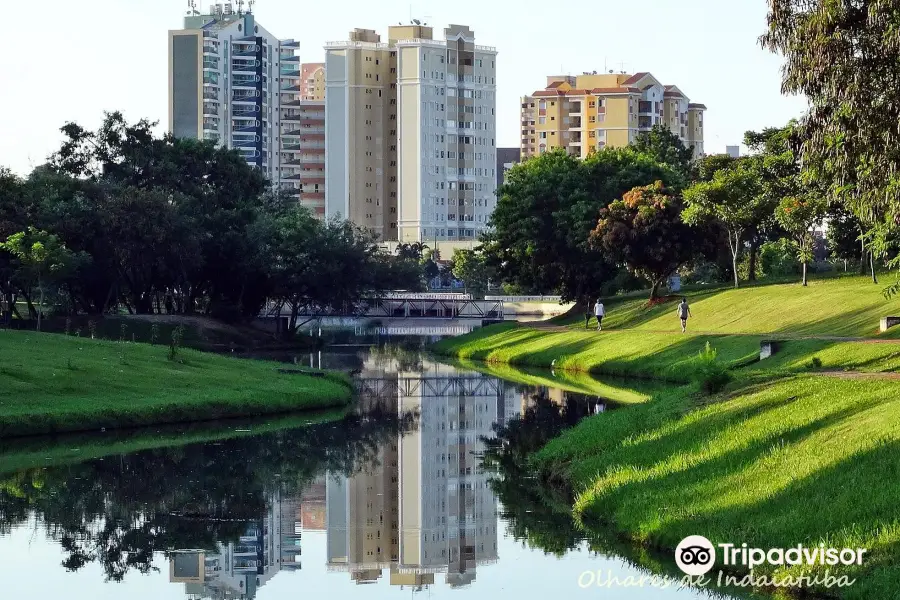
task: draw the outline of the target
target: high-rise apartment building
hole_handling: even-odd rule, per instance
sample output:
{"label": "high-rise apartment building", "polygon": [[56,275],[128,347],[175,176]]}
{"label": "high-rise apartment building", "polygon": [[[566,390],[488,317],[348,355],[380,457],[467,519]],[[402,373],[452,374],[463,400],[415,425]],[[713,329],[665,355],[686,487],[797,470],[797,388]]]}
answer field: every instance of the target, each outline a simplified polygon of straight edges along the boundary
{"label": "high-rise apartment building", "polygon": [[350,33],[350,40],[326,44],[326,137],[329,150],[326,159],[326,214],[344,216],[360,226],[374,230],[383,241],[463,241],[476,239],[487,223],[496,198],[496,48],[476,45],[474,31],[463,25],[451,25],[444,30],[444,40],[433,40],[433,28],[416,23],[389,27],[387,43],[374,30],[356,29]]}
{"label": "high-rise apartment building", "polygon": [[291,129],[299,109],[295,103],[300,101],[300,80],[299,57],[294,55],[299,43],[292,40],[280,40],[257,23],[252,13],[233,9],[232,3],[210,5],[208,15],[191,8],[184,20],[184,29],[169,31],[169,131],[177,137],[211,140],[240,152],[247,162],[263,171],[273,184],[296,188],[290,181],[296,170],[292,165],[300,153],[297,136],[285,135],[285,129]]}
{"label": "high-rise apartment building", "polygon": [[648,131],[656,124],[665,125],[687,145],[693,147],[695,156],[703,155],[703,114],[706,108],[703,104],[691,103],[688,97],[674,85],[664,85],[651,74],[645,72],[632,75],[621,73],[599,74],[595,72],[576,76],[548,76],[546,88],[521,99],[521,151],[523,159],[557,148],[565,148],[570,154],[584,158],[594,149],[628,146],[640,133]]}
{"label": "high-rise apartment building", "polygon": [[303,63],[301,66],[301,99],[312,101],[324,101],[325,97],[325,63]]}

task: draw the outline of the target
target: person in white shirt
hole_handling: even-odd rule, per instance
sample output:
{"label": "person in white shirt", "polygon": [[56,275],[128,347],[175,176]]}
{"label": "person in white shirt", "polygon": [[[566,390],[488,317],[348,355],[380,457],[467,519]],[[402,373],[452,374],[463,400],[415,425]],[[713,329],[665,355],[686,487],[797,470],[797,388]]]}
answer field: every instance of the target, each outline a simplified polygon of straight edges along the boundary
{"label": "person in white shirt", "polygon": [[594,307],[594,313],[597,319],[598,324],[597,329],[598,331],[602,330],[602,320],[605,315],[605,309],[601,299],[598,299]]}

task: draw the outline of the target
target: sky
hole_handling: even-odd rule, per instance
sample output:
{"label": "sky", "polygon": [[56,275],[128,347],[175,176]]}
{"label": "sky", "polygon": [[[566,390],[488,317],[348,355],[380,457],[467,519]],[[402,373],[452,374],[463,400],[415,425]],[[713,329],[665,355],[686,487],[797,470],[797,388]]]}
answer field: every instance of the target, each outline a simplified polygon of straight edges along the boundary
{"label": "sky", "polygon": [[[567,0],[561,4],[548,0],[447,0],[440,2],[397,0],[339,0],[317,3],[292,0],[258,0],[254,8],[258,22],[275,36],[299,40],[302,62],[323,61],[325,41],[345,40],[353,27],[375,29],[385,36],[388,26],[416,18],[434,26],[437,38],[448,23],[468,24],[475,32],[477,44],[497,47],[498,146],[518,146],[519,97],[544,87],[546,76],[607,69],[650,72],[666,84],[675,84],[694,101],[707,105],[705,143],[707,153],[723,152],[726,145],[739,144],[745,131],[780,125],[803,114],[805,99],[780,95],[780,58],[760,48],[756,38],[764,32],[767,0]],[[100,124],[104,111],[120,110],[130,121],[146,118],[160,123],[159,133],[166,127],[168,90],[167,30],[181,28],[188,0],[2,0],[7,28],[0,44],[0,80],[5,93],[0,94],[0,164],[24,176],[60,146],[60,126],[71,120],[91,129]]]}

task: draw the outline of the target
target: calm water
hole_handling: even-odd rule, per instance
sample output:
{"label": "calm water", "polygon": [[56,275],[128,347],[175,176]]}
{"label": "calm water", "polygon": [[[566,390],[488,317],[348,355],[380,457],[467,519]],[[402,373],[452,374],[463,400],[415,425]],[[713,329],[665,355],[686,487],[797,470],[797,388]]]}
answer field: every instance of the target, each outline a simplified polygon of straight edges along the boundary
{"label": "calm water", "polygon": [[[529,388],[429,360],[415,350],[347,347],[337,352],[279,358],[355,372],[360,390],[359,412],[338,422],[320,422],[297,428],[297,421],[256,422],[10,443],[0,448],[0,569],[4,598],[129,599],[248,599],[440,597],[454,599],[592,597],[636,599],[709,598],[707,591],[646,587],[580,587],[594,579],[585,572],[623,579],[652,573],[622,556],[636,554],[584,538],[568,516],[547,500],[558,492],[541,490],[522,468],[515,441],[549,436],[597,409],[616,410],[614,402],[552,389]],[[495,427],[511,426],[499,432],[514,444],[499,443]],[[156,448],[123,453],[124,443],[130,448]]]}

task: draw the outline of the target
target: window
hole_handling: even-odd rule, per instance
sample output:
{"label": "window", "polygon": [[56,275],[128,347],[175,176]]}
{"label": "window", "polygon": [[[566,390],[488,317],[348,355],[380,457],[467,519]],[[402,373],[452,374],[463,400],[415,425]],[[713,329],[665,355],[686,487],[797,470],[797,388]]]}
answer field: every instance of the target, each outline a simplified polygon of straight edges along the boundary
{"label": "window", "polygon": [[539,118],[539,124],[541,125],[545,125],[546,123],[546,117],[542,116],[540,117]]}

